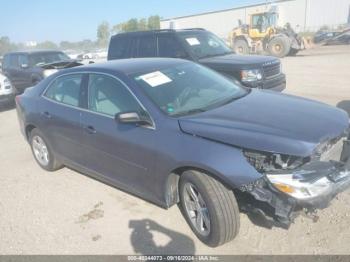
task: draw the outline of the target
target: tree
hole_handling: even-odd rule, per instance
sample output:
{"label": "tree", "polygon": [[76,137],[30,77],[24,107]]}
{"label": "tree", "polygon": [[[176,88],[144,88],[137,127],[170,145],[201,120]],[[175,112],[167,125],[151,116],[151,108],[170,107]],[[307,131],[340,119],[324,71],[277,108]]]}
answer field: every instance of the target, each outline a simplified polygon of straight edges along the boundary
{"label": "tree", "polygon": [[108,40],[109,42],[110,33],[109,26],[108,22],[103,22],[98,26],[97,31],[97,37],[98,45],[103,47],[107,46]]}
{"label": "tree", "polygon": [[160,29],[160,17],[157,15],[153,16],[150,16],[148,19],[148,28],[149,30],[153,30]]}
{"label": "tree", "polygon": [[138,30],[143,31],[147,30],[148,28],[147,20],[145,18],[141,18],[138,22]]}
{"label": "tree", "polygon": [[11,42],[9,38],[10,37],[5,36],[1,36],[3,37],[0,37],[0,54],[3,55],[3,54],[11,51],[16,50],[16,45],[12,43]]}
{"label": "tree", "polygon": [[126,32],[130,32],[137,31],[138,29],[138,20],[135,18],[128,20],[124,25],[123,31]]}
{"label": "tree", "polygon": [[43,41],[45,42],[38,43],[36,47],[38,49],[58,49],[58,47],[54,42],[48,41]]}

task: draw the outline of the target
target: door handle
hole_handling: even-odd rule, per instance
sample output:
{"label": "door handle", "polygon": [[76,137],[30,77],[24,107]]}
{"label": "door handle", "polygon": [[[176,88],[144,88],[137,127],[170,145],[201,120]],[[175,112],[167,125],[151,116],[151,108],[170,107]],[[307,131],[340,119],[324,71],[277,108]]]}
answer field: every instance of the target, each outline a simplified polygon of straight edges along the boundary
{"label": "door handle", "polygon": [[96,132],[95,128],[92,126],[85,126],[84,129],[87,133],[91,134],[95,134]]}
{"label": "door handle", "polygon": [[49,119],[53,118],[52,117],[50,113],[46,111],[44,112],[42,112],[41,115],[46,118]]}

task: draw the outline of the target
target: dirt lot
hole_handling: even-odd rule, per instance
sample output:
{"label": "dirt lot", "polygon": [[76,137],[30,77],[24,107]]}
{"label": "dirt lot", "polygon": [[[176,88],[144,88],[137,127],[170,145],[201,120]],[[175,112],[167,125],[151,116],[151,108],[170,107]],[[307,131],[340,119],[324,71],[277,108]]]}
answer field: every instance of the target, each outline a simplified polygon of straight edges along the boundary
{"label": "dirt lot", "polygon": [[[137,254],[162,253],[181,254],[185,253],[206,254],[350,254],[350,191],[344,192],[335,200],[330,208],[319,212],[320,220],[315,224],[309,219],[300,216],[288,231],[275,228],[271,230],[256,226],[245,215],[241,215],[241,228],[239,236],[232,242],[215,249],[209,248],[198,241],[187,225],[176,206],[167,211],[66,168],[54,173],[44,171],[35,163],[28,146],[21,135],[18,126],[15,110],[4,110],[0,116],[0,254]],[[340,46],[338,47],[326,47],[304,51],[297,56],[283,59],[283,66],[288,78],[288,87],[286,93],[298,95],[350,109],[350,46]]]}

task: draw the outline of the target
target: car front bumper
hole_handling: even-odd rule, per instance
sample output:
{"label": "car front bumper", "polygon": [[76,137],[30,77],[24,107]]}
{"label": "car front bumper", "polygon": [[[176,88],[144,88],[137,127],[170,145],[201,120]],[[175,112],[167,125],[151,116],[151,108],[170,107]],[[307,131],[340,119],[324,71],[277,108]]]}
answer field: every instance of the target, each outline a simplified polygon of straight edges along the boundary
{"label": "car front bumper", "polygon": [[14,99],[15,95],[12,93],[8,94],[3,94],[5,95],[0,94],[0,103],[10,103],[14,101]]}
{"label": "car front bumper", "polygon": [[285,74],[281,73],[279,75],[272,78],[266,79],[260,81],[254,82],[242,82],[244,86],[246,86],[252,88],[257,88],[266,90],[270,90],[279,92],[283,91],[286,87],[286,78]]}
{"label": "car front bumper", "polygon": [[[272,174],[266,174],[263,178],[248,189],[240,190],[248,194],[248,204],[245,205],[245,211],[258,215],[260,220],[264,220],[264,225],[269,225],[266,227],[279,226],[287,229],[293,221],[295,217],[302,213],[309,214],[313,214],[318,209],[323,209],[329,206],[332,200],[340,193],[346,190],[350,187],[350,140],[345,140],[343,146],[340,159],[339,161],[326,161],[314,160],[296,169]],[[294,195],[282,192],[275,186],[276,180],[273,179],[276,175],[280,177],[285,177],[285,185],[292,185],[302,190],[299,192],[309,192],[309,194]],[[278,179],[279,182],[284,180]]]}

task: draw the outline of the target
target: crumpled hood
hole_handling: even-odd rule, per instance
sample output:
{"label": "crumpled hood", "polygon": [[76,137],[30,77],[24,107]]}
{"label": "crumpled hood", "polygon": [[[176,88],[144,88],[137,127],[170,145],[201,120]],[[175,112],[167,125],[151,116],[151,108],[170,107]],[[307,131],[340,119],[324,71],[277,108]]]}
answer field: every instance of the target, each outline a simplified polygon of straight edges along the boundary
{"label": "crumpled hood", "polygon": [[310,156],[317,145],[321,142],[342,135],[349,125],[349,120],[347,114],[343,110],[314,101],[283,94],[268,91],[252,90],[250,94],[221,107],[198,114],[181,118],[179,122],[180,127],[183,132],[216,141],[243,148],[305,157]]}
{"label": "crumpled hood", "polygon": [[84,64],[78,62],[75,60],[67,60],[65,61],[59,61],[51,63],[45,64],[41,64],[37,66],[44,69],[58,69],[69,68],[79,66]]}
{"label": "crumpled hood", "polygon": [[229,55],[218,56],[200,59],[199,60],[200,63],[212,67],[217,67],[230,65],[233,67],[238,67],[241,69],[245,69],[260,68],[265,65],[270,64],[279,63],[279,59],[269,56],[247,55],[227,54]]}

